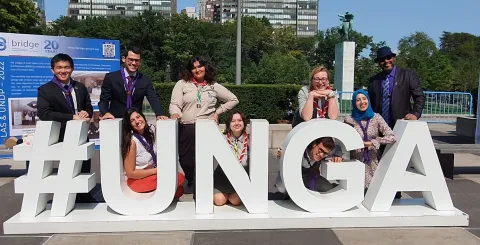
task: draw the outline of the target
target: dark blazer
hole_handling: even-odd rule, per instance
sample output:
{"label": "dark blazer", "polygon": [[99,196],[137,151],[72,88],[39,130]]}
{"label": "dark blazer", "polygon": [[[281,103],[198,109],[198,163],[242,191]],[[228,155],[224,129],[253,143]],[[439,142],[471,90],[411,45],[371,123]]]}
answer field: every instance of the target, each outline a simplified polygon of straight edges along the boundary
{"label": "dark blazer", "polygon": [[[60,88],[54,83],[50,81],[38,88],[37,107],[38,118],[43,121],[56,121],[61,123],[59,142],[63,141],[67,121],[73,120],[73,115],[69,108],[68,104],[64,95]],[[77,111],[86,111],[90,115],[90,119],[93,115],[93,109],[88,91],[83,83],[71,80],[75,94],[77,105]]]}
{"label": "dark blazer", "polygon": [[[391,115],[393,122],[389,125],[392,129],[398,119],[402,119],[409,113],[414,114],[417,118],[421,118],[422,111],[424,106],[425,100],[419,77],[417,75],[414,71],[396,66],[393,91],[391,96],[391,100],[390,104],[391,108]],[[381,114],[382,112],[382,82],[386,77],[386,73],[382,72],[372,77],[369,84],[368,92],[374,112]],[[410,98],[413,98],[413,107],[410,102]]]}
{"label": "dark blazer", "polygon": [[[106,74],[101,89],[100,100],[98,104],[100,112],[102,116],[108,112],[109,112],[116,118],[123,118],[127,109],[127,95],[124,84],[124,81],[120,70]],[[161,107],[160,99],[154,88],[151,80],[146,75],[139,73],[133,94],[132,101],[132,106],[136,108],[140,111],[142,111],[144,97],[148,97],[147,98],[156,115],[157,116],[163,115]]]}

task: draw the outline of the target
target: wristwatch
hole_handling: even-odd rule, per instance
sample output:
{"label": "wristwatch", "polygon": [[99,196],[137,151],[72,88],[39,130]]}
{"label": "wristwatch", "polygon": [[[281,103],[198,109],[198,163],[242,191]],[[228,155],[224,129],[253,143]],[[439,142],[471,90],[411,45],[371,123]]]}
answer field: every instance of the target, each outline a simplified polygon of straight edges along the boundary
{"label": "wristwatch", "polygon": [[333,98],[336,96],[336,92],[335,91],[331,91],[328,95],[328,99]]}

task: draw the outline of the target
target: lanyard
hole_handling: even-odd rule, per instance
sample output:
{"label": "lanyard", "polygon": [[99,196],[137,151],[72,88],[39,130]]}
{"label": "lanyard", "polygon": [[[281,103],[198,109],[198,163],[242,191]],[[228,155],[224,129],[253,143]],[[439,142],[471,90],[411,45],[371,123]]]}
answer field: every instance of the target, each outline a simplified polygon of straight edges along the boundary
{"label": "lanyard", "polygon": [[201,108],[201,94],[203,86],[206,86],[208,84],[207,81],[203,81],[202,83],[198,83],[195,79],[192,79],[193,84],[197,87],[197,95],[196,102],[197,108]]}
{"label": "lanyard", "polygon": [[71,93],[73,86],[73,82],[70,82],[70,84],[67,89],[65,89],[63,84],[59,82],[55,76],[54,76],[52,80],[62,91],[64,93],[67,103],[72,114],[75,114],[75,108],[73,102],[73,98],[71,94]]}
{"label": "lanyard", "polygon": [[[357,122],[362,130],[364,135],[363,139],[364,141],[365,142],[369,140],[368,136],[368,132],[367,132],[370,121],[370,119],[368,119],[366,123],[365,127],[362,125],[361,121],[357,121]],[[366,164],[370,164],[371,161],[369,152],[368,147],[364,147],[363,149],[364,157],[364,161]]]}
{"label": "lanyard", "polygon": [[156,153],[154,152],[153,145],[152,145],[145,141],[144,137],[138,134],[134,133],[133,135],[138,139],[147,151],[151,154],[153,161],[153,167],[156,168],[157,166],[156,160],[157,161],[156,157]]}

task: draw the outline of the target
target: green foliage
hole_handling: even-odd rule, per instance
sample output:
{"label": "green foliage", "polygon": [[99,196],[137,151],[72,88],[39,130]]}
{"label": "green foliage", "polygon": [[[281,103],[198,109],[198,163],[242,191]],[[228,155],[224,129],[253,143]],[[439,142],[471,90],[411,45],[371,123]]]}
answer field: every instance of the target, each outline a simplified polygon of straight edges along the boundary
{"label": "green foliage", "polygon": [[253,65],[247,69],[247,79],[248,83],[263,84],[302,84],[306,82],[308,83],[308,76],[310,69],[306,56],[300,53],[291,52],[287,54],[275,53],[271,55],[265,55],[261,60],[258,66]]}
{"label": "green foliage", "polygon": [[441,38],[440,53],[444,55],[451,63],[452,68],[452,90],[471,92],[476,97],[477,95],[478,83],[480,68],[480,37],[466,33],[456,33],[444,32]]}
{"label": "green foliage", "polygon": [[417,32],[409,36],[403,38],[399,41],[397,62],[400,66],[409,68],[415,70],[421,79],[423,90],[438,90],[443,91],[451,89],[453,69],[448,58],[439,52],[434,41],[425,32]]}
{"label": "green foliage", "polygon": [[[340,32],[340,27],[334,27],[323,31],[319,31],[317,38],[317,46],[315,52],[315,63],[324,65],[327,69],[332,70],[334,69],[335,51],[335,45],[342,42],[342,38]],[[364,35],[356,31],[352,31],[350,34],[350,40],[356,43],[355,56],[357,59],[361,52],[372,42],[373,38],[369,36]]]}
{"label": "green foliage", "polygon": [[34,3],[30,0],[0,0],[0,32],[21,33],[39,33],[40,29],[37,25],[41,22],[40,12],[41,13],[39,9],[35,7]]}
{"label": "green foliage", "polygon": [[[295,85],[245,85],[239,86],[226,84],[224,86],[237,96],[240,102],[236,108],[244,112],[248,118],[263,118],[267,120],[271,123],[275,123],[286,118],[287,104],[287,98],[291,99],[294,109],[298,107],[297,96],[301,86]],[[155,88],[161,99],[162,107],[167,115],[169,106],[171,93],[173,89],[174,83],[164,83],[160,84],[156,84]],[[222,115],[221,120],[223,123],[225,120],[225,115]]]}
{"label": "green foliage", "polygon": [[[127,19],[119,17],[77,19],[66,17],[62,17],[53,22],[52,26],[43,33],[49,35],[113,39],[120,40],[122,48],[131,45],[138,46],[143,49],[141,70],[158,83],[177,81],[186,61],[193,56],[204,56],[211,61],[217,71],[217,83],[235,83],[236,49],[236,20],[221,24],[209,23],[190,18],[185,15],[161,16],[149,10],[132,18]],[[343,41],[337,27],[321,30],[316,37],[297,37],[293,28],[274,29],[266,18],[259,19],[245,15],[242,19],[242,48],[241,59],[243,84],[307,84],[310,70],[317,65],[324,65],[331,71],[333,83],[335,52],[335,45]],[[478,75],[480,71],[480,37],[466,33],[457,33],[443,32],[439,49],[429,36],[422,32],[416,32],[411,35],[400,39],[398,48],[397,65],[414,70],[421,77],[423,90],[446,91],[468,91],[476,96],[478,85]],[[385,42],[374,42],[372,36],[368,36],[356,31],[352,31],[350,37],[356,43],[355,56],[355,89],[368,86],[369,78],[381,70],[374,61],[378,48],[385,46]],[[15,32],[34,32],[30,29],[23,29],[31,16],[37,19],[38,13],[25,10],[32,6],[30,0],[12,1],[0,0],[0,26],[4,32],[10,27]],[[29,24],[35,25],[38,21]]]}

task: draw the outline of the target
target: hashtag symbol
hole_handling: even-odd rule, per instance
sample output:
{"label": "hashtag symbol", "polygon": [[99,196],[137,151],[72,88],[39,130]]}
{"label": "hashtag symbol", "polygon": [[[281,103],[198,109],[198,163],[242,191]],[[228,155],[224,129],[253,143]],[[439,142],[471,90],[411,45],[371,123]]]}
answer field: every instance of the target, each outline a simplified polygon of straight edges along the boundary
{"label": "hashtag symbol", "polygon": [[[23,218],[32,218],[44,211],[47,207],[47,202],[52,199],[51,216],[65,216],[75,207],[76,193],[87,193],[96,185],[95,174],[80,174],[81,168],[83,161],[91,158],[94,153],[94,143],[87,142],[88,128],[87,122],[74,120],[67,123],[64,141],[59,143],[60,122],[42,121],[37,122],[33,143],[32,145],[21,144],[13,147],[13,158],[17,161],[30,161],[29,169],[27,174],[16,179],[15,182],[15,193],[24,193],[20,216]],[[54,161],[60,161],[57,174],[53,173],[53,165]]]}

